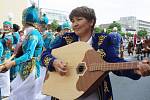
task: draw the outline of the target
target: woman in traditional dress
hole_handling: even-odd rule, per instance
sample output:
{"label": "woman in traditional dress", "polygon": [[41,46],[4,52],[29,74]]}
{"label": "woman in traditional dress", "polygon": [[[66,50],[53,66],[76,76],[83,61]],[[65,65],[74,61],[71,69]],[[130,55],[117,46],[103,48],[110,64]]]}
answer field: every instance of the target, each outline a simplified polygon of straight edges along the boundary
{"label": "woman in traditional dress", "polygon": [[11,83],[11,91],[12,89],[9,99],[12,100],[35,100],[37,92],[38,84],[38,80],[40,76],[40,63],[39,61],[40,55],[42,52],[43,44],[43,40],[41,35],[39,31],[36,29],[38,25],[40,19],[39,18],[39,13],[38,9],[35,5],[31,5],[33,6],[29,7],[23,11],[23,15],[22,19],[24,30],[24,31],[26,34],[21,46],[20,46],[16,55],[16,58],[13,60],[5,63],[2,67],[3,71],[4,69],[8,69],[14,66],[18,65],[19,67],[19,72],[16,77]]}

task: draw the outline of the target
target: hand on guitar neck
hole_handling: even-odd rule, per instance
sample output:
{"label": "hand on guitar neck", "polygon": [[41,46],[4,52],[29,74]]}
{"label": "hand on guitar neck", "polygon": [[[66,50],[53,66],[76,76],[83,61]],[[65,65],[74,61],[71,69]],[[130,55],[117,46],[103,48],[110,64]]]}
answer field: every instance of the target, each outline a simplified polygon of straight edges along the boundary
{"label": "hand on guitar neck", "polygon": [[150,74],[150,62],[148,60],[144,60],[141,62],[139,62],[138,66],[137,64],[138,70],[135,70],[134,72],[142,76],[149,76]]}
{"label": "hand on guitar neck", "polygon": [[[139,68],[136,70],[134,70],[134,72],[142,76],[149,76],[150,74],[150,62],[148,60],[144,60],[141,62],[139,62],[137,66]],[[56,59],[55,61],[54,59],[53,66],[58,73],[62,76],[67,75],[68,70],[67,69],[67,65],[62,61],[58,59]]]}
{"label": "hand on guitar neck", "polygon": [[[150,76],[150,62],[146,59],[144,60],[143,61],[138,63],[137,67],[139,68],[135,70],[134,71],[134,72],[142,76]],[[54,59],[53,66],[58,73],[62,76],[67,75],[68,70],[67,69],[67,65],[65,64],[66,63],[58,59],[56,59],[55,61]]]}

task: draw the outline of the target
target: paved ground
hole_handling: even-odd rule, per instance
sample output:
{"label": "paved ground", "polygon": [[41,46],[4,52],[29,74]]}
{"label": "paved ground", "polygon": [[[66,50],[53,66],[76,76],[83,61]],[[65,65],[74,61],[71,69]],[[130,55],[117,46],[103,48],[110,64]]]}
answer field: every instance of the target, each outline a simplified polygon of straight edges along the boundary
{"label": "paved ground", "polygon": [[[115,75],[112,73],[110,73],[111,80],[113,89],[114,99],[115,100],[150,100],[150,76],[141,78],[141,79],[135,81],[125,77],[119,77]],[[127,60],[134,61],[136,60],[136,57],[134,56],[128,56],[126,53],[125,57]]]}

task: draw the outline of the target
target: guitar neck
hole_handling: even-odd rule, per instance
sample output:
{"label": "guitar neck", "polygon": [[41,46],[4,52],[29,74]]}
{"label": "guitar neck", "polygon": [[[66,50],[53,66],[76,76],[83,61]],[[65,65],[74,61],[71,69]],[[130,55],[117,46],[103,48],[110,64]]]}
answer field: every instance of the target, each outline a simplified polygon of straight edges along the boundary
{"label": "guitar neck", "polygon": [[101,63],[94,63],[89,65],[91,66],[87,69],[90,71],[99,71],[97,70],[105,71],[109,71],[122,70],[137,69],[138,69],[137,64],[138,66],[138,62],[128,62],[114,63],[109,63],[103,62]]}

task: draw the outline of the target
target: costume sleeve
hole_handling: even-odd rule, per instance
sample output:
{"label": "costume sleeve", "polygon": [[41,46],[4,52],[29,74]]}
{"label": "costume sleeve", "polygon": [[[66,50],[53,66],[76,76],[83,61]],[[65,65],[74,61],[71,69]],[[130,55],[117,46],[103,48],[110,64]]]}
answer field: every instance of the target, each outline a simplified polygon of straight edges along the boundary
{"label": "costume sleeve", "polygon": [[4,49],[2,43],[0,41],[0,57],[2,57],[3,51]]}
{"label": "costume sleeve", "polygon": [[51,48],[50,45],[50,44],[54,39],[53,35],[51,34],[53,33],[48,32],[47,31],[46,36],[43,40],[44,40],[44,47],[47,49]]}
{"label": "costume sleeve", "polygon": [[0,41],[0,65],[2,63],[3,57],[2,58],[4,49],[3,46],[3,45]]}
{"label": "costume sleeve", "polygon": [[52,50],[59,47],[63,46],[63,42],[62,37],[58,37],[60,36],[56,37],[50,45],[50,48],[45,50],[42,54],[41,57],[41,62],[43,66],[47,67],[49,71],[54,71],[55,70],[53,66],[53,61],[56,59],[58,59],[54,57],[51,53]]}
{"label": "costume sleeve", "polygon": [[21,64],[19,63],[25,62],[29,60],[33,57],[36,45],[37,45],[38,41],[38,36],[34,35],[30,35],[26,41],[27,43],[25,46],[26,48],[23,47],[23,51],[24,49],[23,54],[23,55],[18,58],[15,59],[16,65]]}
{"label": "costume sleeve", "polygon": [[104,51],[107,51],[107,49],[109,46],[110,44],[111,46],[111,37],[108,35],[103,41],[103,43],[101,45]]}

